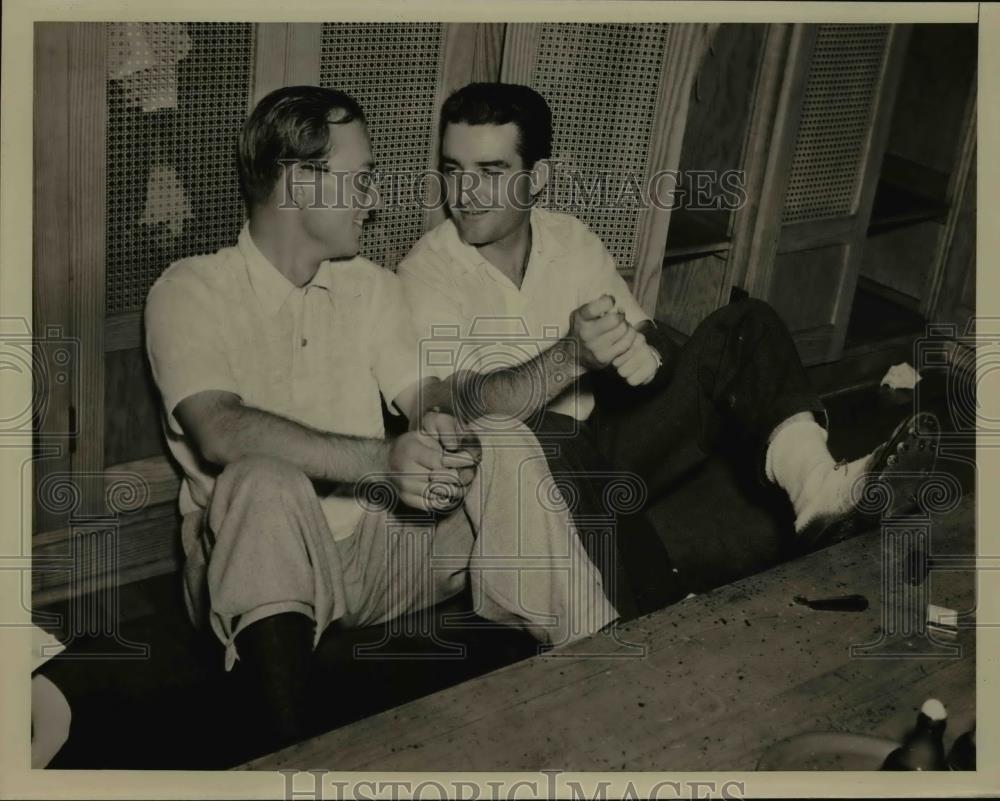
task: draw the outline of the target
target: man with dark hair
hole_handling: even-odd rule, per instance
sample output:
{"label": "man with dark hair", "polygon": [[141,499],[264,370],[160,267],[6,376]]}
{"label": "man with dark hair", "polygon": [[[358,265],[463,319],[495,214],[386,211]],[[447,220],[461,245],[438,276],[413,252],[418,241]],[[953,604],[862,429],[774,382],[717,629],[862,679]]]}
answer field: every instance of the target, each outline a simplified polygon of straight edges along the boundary
{"label": "man with dark hair", "polygon": [[[707,317],[679,350],[635,301],[604,244],[575,217],[539,208],[536,202],[548,182],[553,122],[546,102],[535,90],[519,85],[477,83],[458,90],[441,107],[440,156],[450,217],[417,242],[398,270],[422,338],[433,342],[437,352],[452,347],[450,359],[435,358],[439,376],[458,376],[452,409],[463,420],[486,415],[527,420],[540,438],[554,442],[559,455],[550,457],[554,474],[571,473],[591,501],[576,510],[578,518],[602,514],[592,476],[625,471],[643,480],[653,501],[727,445],[754,455],[753,465],[762,486],[775,485],[786,491],[795,513],[795,546],[807,550],[842,536],[860,520],[856,501],[875,480],[892,491],[891,515],[905,508],[934,462],[937,423],[929,414],[904,421],[882,447],[848,464],[835,462],[827,448],[827,417],[823,404],[812,390],[789,333],[772,308],[760,300],[744,300],[719,309]],[[617,548],[640,611],[648,611],[680,596],[686,588],[642,518],[631,520],[618,539]],[[481,329],[486,322],[494,339],[503,336],[498,320],[540,343],[537,355],[522,347],[500,370]],[[459,334],[443,339],[434,332],[457,329]]]}
{"label": "man with dark hair", "polygon": [[[420,399],[435,390],[436,379],[421,380],[411,321],[395,275],[357,256],[362,227],[375,201],[371,180],[372,158],[364,114],[354,99],[333,90],[307,86],[282,88],[261,99],[240,134],[238,167],[250,217],[234,247],[171,264],[149,292],[145,315],[148,357],[164,402],[164,428],[170,448],[185,473],[180,494],[186,601],[193,621],[208,622],[226,648],[227,671],[238,660],[273,746],[296,739],[307,730],[305,689],[312,649],[333,620],[350,629],[379,623],[453,596],[470,580],[478,615],[522,627],[544,644],[557,644],[599,630],[618,616],[604,593],[599,575],[576,539],[566,506],[551,497],[542,505],[535,490],[550,478],[534,437],[526,427],[498,449],[458,429],[451,415],[425,410]],[[392,413],[406,415],[412,430],[390,440],[385,438],[380,395]],[[558,556],[563,570],[537,570],[532,558],[547,565]],[[509,562],[530,553],[521,572]]]}

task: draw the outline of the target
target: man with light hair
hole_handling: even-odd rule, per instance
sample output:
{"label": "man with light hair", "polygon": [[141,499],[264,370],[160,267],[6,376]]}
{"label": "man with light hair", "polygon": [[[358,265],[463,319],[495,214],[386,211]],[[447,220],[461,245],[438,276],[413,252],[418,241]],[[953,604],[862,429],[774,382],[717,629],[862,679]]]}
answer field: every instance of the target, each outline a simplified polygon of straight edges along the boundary
{"label": "man with light hair", "polygon": [[[396,275],[358,256],[361,231],[373,204],[371,148],[363,110],[350,96],[331,89],[299,85],[276,90],[259,101],[239,135],[238,168],[249,217],[233,247],[179,261],[168,268],[149,292],[145,313],[148,357],[163,400],[164,428],[170,449],[185,474],[180,493],[186,603],[195,623],[208,623],[226,649],[226,667],[246,679],[247,697],[272,748],[299,738],[310,729],[308,686],[312,650],[333,621],[346,629],[373,625],[452,597],[470,581],[478,615],[525,629],[544,645],[556,645],[598,631],[618,617],[598,573],[579,544],[566,505],[537,491],[551,478],[532,432],[512,430],[500,446],[459,428],[451,415],[426,408],[439,379],[420,377],[415,335]],[[411,430],[392,439],[385,436],[381,398],[392,413],[407,416]],[[333,676],[323,678],[328,692],[353,692]]]}

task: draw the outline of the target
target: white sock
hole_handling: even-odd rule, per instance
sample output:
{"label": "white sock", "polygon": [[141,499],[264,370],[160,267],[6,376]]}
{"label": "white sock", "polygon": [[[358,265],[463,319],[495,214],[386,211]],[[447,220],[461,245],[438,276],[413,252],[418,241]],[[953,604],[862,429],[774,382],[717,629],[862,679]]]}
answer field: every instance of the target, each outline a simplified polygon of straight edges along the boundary
{"label": "white sock", "polygon": [[813,419],[788,420],[775,430],[766,454],[765,471],[768,478],[786,491],[793,506],[796,533],[819,515],[838,514],[848,511],[853,503],[851,495],[852,486],[856,479],[863,474],[871,455],[846,464],[836,464],[826,445],[828,432]]}

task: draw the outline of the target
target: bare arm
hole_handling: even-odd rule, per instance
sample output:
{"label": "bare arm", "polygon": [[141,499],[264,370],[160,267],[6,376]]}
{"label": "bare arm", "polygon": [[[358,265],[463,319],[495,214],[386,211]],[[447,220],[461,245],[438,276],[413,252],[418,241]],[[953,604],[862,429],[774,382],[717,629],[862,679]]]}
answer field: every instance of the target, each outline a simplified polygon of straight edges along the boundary
{"label": "bare arm", "polygon": [[444,382],[424,386],[424,409],[436,407],[466,422],[488,414],[515,419],[525,420],[543,409],[546,405],[565,391],[587,370],[602,370],[610,366],[615,359],[627,353],[640,334],[625,321],[622,313],[612,313],[614,299],[608,295],[582,306],[572,314],[569,334],[529,361],[513,367],[500,369],[483,374],[457,372]]}
{"label": "bare arm", "polygon": [[186,398],[177,404],[174,413],[184,430],[193,440],[203,458],[217,465],[225,466],[241,458],[253,455],[264,455],[284,460],[298,467],[312,479],[339,482],[353,482],[370,473],[387,471],[389,463],[390,443],[382,440],[323,432],[256,408],[245,406],[237,395],[220,391],[204,391]]}
{"label": "bare arm", "polygon": [[539,412],[550,402],[567,390],[584,371],[578,362],[576,346],[572,338],[566,337],[525,363],[512,367],[499,369],[484,375],[458,375],[456,390],[460,399],[459,418],[465,420],[488,414],[524,420]]}
{"label": "bare arm", "polygon": [[462,422],[469,422],[487,414],[523,420],[538,412],[567,389],[583,371],[577,362],[575,341],[568,337],[558,340],[555,344],[525,363],[484,373],[460,371],[441,381],[426,380],[420,390],[419,410],[411,420],[419,420],[421,413],[433,409],[452,415]]}

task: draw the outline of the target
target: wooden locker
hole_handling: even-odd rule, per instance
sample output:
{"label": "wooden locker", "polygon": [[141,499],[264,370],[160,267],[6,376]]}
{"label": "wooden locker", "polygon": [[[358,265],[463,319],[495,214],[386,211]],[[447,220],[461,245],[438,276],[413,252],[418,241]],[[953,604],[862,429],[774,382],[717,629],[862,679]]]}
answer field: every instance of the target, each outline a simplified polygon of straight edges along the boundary
{"label": "wooden locker", "polygon": [[731,282],[772,304],[787,322],[806,365],[837,360],[842,353],[864,242],[909,29],[906,25],[804,25],[774,26],[769,38],[764,74],[772,83],[760,87],[761,96],[773,103],[773,115],[757,121],[750,148],[756,155],[747,165],[749,182],[759,181],[758,200],[737,219]]}

